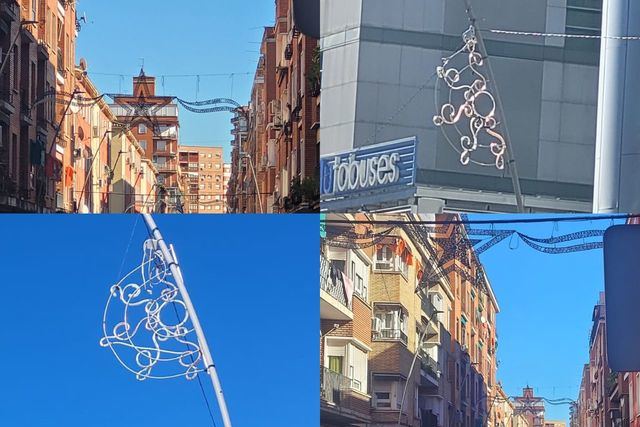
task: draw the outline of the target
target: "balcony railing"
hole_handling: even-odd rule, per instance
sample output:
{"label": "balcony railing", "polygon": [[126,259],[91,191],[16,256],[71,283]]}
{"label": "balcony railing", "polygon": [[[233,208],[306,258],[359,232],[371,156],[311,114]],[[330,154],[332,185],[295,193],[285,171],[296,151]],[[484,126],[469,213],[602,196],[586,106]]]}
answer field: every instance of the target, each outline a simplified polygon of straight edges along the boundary
{"label": "balcony railing", "polygon": [[383,329],[379,331],[374,331],[371,338],[375,341],[388,340],[397,340],[403,342],[406,346],[408,342],[408,337],[402,330],[396,329]]}
{"label": "balcony railing", "polygon": [[362,386],[360,382],[349,378],[339,373],[332,371],[325,367],[321,366],[320,370],[321,380],[321,400],[334,405],[339,406],[344,409],[350,409],[358,411],[363,407],[356,407],[354,404],[355,400],[348,397],[353,396],[354,390],[358,390]]}
{"label": "balcony railing", "polygon": [[345,287],[341,275],[341,271],[331,265],[331,262],[326,257],[321,256],[320,261],[321,267],[320,288],[328,293],[346,307],[351,309],[346,297]]}
{"label": "balcony railing", "polygon": [[423,295],[421,304],[423,312],[430,318],[428,319],[436,320],[437,313],[437,309],[435,306],[428,297],[429,296],[424,296]]}
{"label": "balcony railing", "polygon": [[426,353],[422,353],[420,356],[421,369],[426,373],[431,376],[435,378],[439,378],[439,363]]}

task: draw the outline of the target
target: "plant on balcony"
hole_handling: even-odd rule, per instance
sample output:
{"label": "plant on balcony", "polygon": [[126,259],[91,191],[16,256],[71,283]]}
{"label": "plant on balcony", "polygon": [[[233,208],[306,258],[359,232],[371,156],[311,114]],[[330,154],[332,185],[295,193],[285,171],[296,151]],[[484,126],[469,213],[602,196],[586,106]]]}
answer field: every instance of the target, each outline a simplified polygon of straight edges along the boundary
{"label": "plant on balcony", "polygon": [[311,96],[316,97],[320,95],[321,89],[321,80],[322,58],[322,54],[320,48],[316,47],[313,51],[312,56],[312,61],[310,69],[306,76]]}
{"label": "plant on balcony", "polygon": [[298,205],[302,203],[318,201],[320,196],[319,191],[319,185],[317,179],[314,177],[308,177],[301,181],[298,177],[292,180],[290,197],[293,205]]}

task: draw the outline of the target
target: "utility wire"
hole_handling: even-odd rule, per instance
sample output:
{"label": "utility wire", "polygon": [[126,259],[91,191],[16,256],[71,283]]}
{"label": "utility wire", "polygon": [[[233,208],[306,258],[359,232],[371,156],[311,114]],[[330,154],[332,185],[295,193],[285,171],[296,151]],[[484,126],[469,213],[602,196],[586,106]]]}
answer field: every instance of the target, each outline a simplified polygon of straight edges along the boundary
{"label": "utility wire", "polygon": [[533,32],[508,30],[492,29],[481,29],[480,31],[493,33],[496,34],[511,35],[535,37],[546,37],[565,38],[588,39],[607,39],[627,41],[640,41],[640,36],[609,36],[597,35],[577,34],[555,33]]}
{"label": "utility wire", "polygon": [[542,217],[488,220],[467,220],[463,219],[457,220],[424,221],[414,220],[359,220],[337,219],[328,219],[323,222],[329,224],[341,224],[364,225],[369,224],[393,226],[404,225],[485,225],[508,224],[545,223],[570,222],[590,222],[600,220],[624,220],[636,218],[640,218],[640,214],[620,214],[616,215],[565,216],[555,217]]}

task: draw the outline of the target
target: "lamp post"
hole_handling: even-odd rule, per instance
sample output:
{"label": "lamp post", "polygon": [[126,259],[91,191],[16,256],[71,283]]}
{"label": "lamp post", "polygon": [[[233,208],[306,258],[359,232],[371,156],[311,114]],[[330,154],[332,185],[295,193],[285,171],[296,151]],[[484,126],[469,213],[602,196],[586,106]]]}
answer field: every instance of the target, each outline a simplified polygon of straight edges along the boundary
{"label": "lamp post", "polygon": [[144,214],[143,217],[151,236],[157,243],[159,249],[167,263],[174,278],[187,311],[191,319],[192,325],[197,337],[205,366],[205,370],[210,376],[218,403],[223,422],[225,427],[231,427],[231,422],[218,375],[206,339],[190,297],[184,284],[184,280],[178,263],[173,250],[168,247],[152,217],[148,214]]}
{"label": "lamp post", "polygon": [[265,213],[262,202],[262,197],[258,182],[256,173],[253,161],[251,155],[245,152],[242,152],[240,157],[248,159],[249,162],[256,187],[256,191],[258,198],[260,213]]}

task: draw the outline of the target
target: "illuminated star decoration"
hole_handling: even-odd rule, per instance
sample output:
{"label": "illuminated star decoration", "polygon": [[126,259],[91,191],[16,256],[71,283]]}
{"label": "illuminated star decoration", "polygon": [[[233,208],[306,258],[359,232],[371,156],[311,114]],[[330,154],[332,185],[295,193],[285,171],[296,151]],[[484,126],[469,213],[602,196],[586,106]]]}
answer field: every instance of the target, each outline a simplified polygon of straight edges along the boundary
{"label": "illuminated star decoration", "polygon": [[124,368],[135,374],[138,380],[184,377],[189,380],[195,378],[199,372],[205,371],[202,365],[202,354],[184,302],[180,299],[180,293],[168,266],[155,240],[150,239],[144,242],[142,262],[110,289],[110,293],[103,315],[103,337],[100,341],[100,346],[110,348],[117,359]]}
{"label": "illuminated star decoration", "polygon": [[[506,141],[497,130],[498,124],[496,117],[496,102],[488,87],[488,81],[481,69],[484,63],[484,59],[481,53],[477,51],[478,41],[475,34],[475,30],[471,26],[463,35],[464,46],[452,55],[442,60],[442,65],[436,68],[438,80],[444,83],[449,92],[447,101],[440,106],[436,106],[440,113],[433,117],[434,124],[442,129],[443,134],[447,140],[460,155],[460,162],[465,166],[471,163],[482,166],[493,166],[502,171],[505,166]],[[493,157],[493,163],[480,162],[472,159],[472,155],[480,149],[488,149]],[[452,143],[445,128],[454,128],[458,135],[459,143],[459,148]],[[457,68],[450,66],[450,62],[460,56],[467,56],[463,68]],[[469,83],[464,83],[466,74],[470,74]],[[459,125],[468,127],[467,131],[460,131]]]}
{"label": "illuminated star decoration", "polygon": [[109,98],[113,99],[117,105],[124,109],[126,115],[118,117],[122,124],[129,129],[134,128],[140,124],[146,125],[152,129],[154,136],[162,136],[159,129],[158,114],[163,108],[171,104],[175,98],[171,97],[153,97],[154,102],[150,102],[144,95],[133,97],[129,95],[120,95],[108,94]]}

